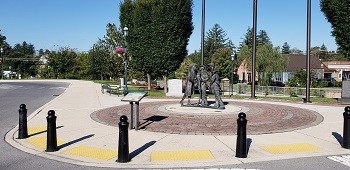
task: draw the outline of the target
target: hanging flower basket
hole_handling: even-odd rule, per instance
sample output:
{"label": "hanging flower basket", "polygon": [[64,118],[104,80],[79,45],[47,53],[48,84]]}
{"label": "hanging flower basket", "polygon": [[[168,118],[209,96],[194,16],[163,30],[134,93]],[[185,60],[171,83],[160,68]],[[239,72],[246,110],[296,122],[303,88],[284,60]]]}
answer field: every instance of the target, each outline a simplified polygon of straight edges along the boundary
{"label": "hanging flower basket", "polygon": [[120,54],[124,54],[125,52],[125,48],[119,47],[116,48],[116,53]]}

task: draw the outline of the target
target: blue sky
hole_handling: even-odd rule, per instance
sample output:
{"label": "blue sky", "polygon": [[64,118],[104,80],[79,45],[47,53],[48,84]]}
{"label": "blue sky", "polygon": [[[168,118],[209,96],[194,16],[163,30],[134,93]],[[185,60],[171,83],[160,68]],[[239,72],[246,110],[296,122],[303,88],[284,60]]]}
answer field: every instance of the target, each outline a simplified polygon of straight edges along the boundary
{"label": "blue sky", "polygon": [[[17,43],[21,43],[25,41],[34,45],[38,51],[40,48],[52,50],[56,50],[60,47],[67,47],[75,48],[80,51],[87,51],[98,39],[103,37],[106,33],[106,27],[107,23],[114,23],[119,27],[119,4],[121,0],[14,0],[1,0],[0,21],[0,25],[1,33],[7,37],[7,42],[12,46]],[[274,46],[282,46],[284,42],[288,42],[292,48],[297,48],[303,51],[306,50],[306,11],[307,0],[258,0],[258,30],[266,30]],[[248,27],[252,27],[253,0],[206,0],[206,32],[217,23],[223,28],[229,38],[230,38],[237,47],[247,31]],[[329,50],[337,50],[334,38],[331,35],[331,27],[320,10],[319,4],[319,0],[312,0],[311,39],[311,46],[320,46],[324,43]],[[201,10],[202,0],[194,0],[193,17],[194,30],[189,42],[188,49],[190,53],[200,49],[201,25]]]}

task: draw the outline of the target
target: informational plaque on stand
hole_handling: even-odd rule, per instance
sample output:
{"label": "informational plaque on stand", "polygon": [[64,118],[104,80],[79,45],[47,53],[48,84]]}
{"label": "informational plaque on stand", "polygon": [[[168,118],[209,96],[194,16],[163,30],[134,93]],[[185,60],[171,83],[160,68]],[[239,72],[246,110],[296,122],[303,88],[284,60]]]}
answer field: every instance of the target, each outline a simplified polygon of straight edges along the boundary
{"label": "informational plaque on stand", "polygon": [[144,96],[145,97],[147,94],[147,92],[129,92],[128,94],[121,99],[121,101],[134,102],[140,102]]}
{"label": "informational plaque on stand", "polygon": [[135,130],[138,130],[139,128],[140,123],[139,120],[139,103],[147,94],[147,92],[130,92],[122,98],[121,101],[129,102],[131,107],[130,116],[130,124],[129,129],[133,129],[134,127],[133,123],[134,121],[133,114],[134,106],[134,102],[136,105],[136,115],[135,126]]}

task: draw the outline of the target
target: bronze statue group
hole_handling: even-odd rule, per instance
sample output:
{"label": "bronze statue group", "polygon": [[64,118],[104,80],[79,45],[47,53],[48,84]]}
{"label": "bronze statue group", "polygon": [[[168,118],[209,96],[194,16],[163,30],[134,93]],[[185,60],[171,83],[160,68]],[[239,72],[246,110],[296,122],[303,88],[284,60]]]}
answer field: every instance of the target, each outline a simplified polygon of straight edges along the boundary
{"label": "bronze statue group", "polygon": [[[203,65],[200,66],[198,72],[195,64],[191,64],[186,79],[186,83],[185,92],[181,101],[180,100],[181,106],[191,106],[210,107],[207,100],[207,87],[209,88],[210,92],[214,94],[215,96],[215,103],[213,107],[211,108],[224,109],[225,109],[225,106],[221,98],[220,94],[221,90],[220,85],[220,79],[215,67],[216,66],[212,63],[208,63],[209,71],[207,71],[205,66]],[[194,92],[194,88],[197,83],[197,86],[200,94],[199,101],[198,103],[191,103],[191,99],[192,95]],[[188,100],[187,104],[183,103],[186,97]]]}

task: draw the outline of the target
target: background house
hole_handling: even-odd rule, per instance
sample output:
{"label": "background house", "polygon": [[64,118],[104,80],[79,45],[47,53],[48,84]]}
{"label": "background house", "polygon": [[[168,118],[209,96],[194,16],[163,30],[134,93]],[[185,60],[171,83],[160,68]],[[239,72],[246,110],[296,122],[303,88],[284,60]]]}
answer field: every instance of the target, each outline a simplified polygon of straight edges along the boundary
{"label": "background house", "polygon": [[[287,54],[282,57],[286,57],[288,61],[287,67],[283,73],[275,73],[273,76],[273,80],[276,81],[280,81],[284,83],[287,83],[289,79],[291,79],[294,73],[301,70],[306,70],[306,60],[307,56],[306,55],[298,54]],[[328,70],[327,66],[324,65],[318,57],[314,55],[310,55],[310,69],[312,70],[314,79],[323,79],[324,77],[324,70]],[[239,66],[237,70],[238,80],[239,83],[244,83],[251,82],[251,74],[250,67],[248,70],[246,61],[244,60]],[[350,70],[350,66],[349,64],[349,69],[347,70]]]}
{"label": "background house", "polygon": [[[286,70],[283,73],[282,80],[284,83],[288,82],[288,80],[292,78],[294,72],[296,72],[302,70],[306,70],[306,61],[307,57],[306,55],[298,54],[285,54],[287,55],[282,55],[287,58],[288,62]],[[321,62],[321,61],[318,57],[314,55],[310,55],[310,68],[313,74],[311,78],[312,79],[323,79],[324,77],[324,69],[328,68]]]}
{"label": "background house", "polygon": [[342,81],[342,73],[345,71],[350,71],[350,61],[324,61],[323,63],[324,65],[327,69],[324,70],[324,78],[327,79],[333,78],[337,81]]}

